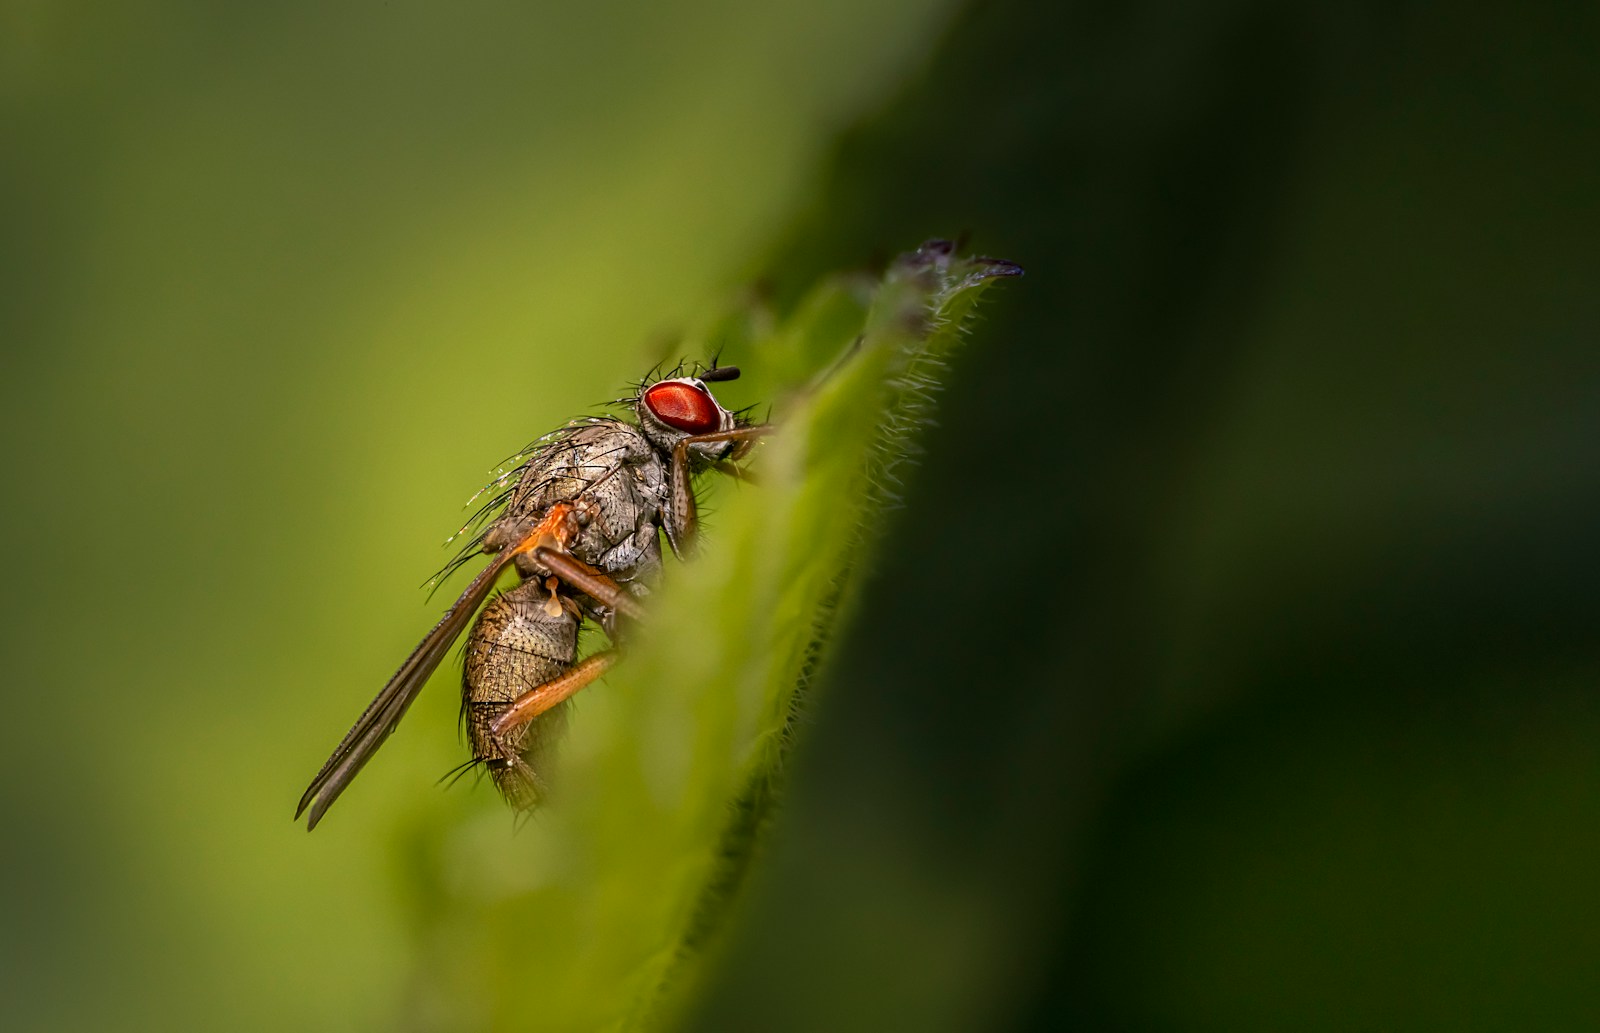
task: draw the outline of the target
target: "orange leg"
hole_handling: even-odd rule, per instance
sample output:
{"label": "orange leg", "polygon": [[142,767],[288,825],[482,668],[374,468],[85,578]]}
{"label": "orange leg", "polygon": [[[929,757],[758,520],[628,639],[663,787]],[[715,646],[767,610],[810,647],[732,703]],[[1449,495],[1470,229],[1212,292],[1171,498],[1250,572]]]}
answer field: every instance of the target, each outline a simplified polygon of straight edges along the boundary
{"label": "orange leg", "polygon": [[595,568],[565,553],[543,546],[537,546],[532,550],[534,557],[566,584],[587,594],[603,605],[635,619],[642,618],[643,611],[636,599],[612,579]]}
{"label": "orange leg", "polygon": [[634,597],[623,589],[611,578],[596,568],[573,557],[566,550],[571,540],[579,534],[578,509],[573,504],[564,502],[553,505],[546,515],[510,552],[529,553],[565,583],[589,595],[603,605],[635,619],[642,617],[642,611]]}
{"label": "orange leg", "polygon": [[588,657],[559,676],[532,689],[518,697],[509,707],[494,718],[489,727],[492,734],[501,736],[511,729],[525,724],[571,696],[597,679],[607,671],[615,660],[615,652],[605,651]]}

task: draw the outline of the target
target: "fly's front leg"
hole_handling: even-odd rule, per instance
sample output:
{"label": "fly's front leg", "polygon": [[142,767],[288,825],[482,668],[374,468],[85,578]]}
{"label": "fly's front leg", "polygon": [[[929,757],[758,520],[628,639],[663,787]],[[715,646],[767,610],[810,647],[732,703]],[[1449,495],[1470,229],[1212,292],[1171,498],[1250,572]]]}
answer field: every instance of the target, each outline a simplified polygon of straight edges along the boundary
{"label": "fly's front leg", "polygon": [[[733,458],[740,458],[753,442],[770,431],[771,426],[763,424],[688,436],[676,442],[672,450],[670,468],[668,473],[669,489],[668,510],[665,523],[669,541],[675,552],[682,556],[691,555],[694,549],[697,530],[697,508],[691,482],[689,450],[691,446],[734,442]],[[725,464],[717,463],[719,470]]]}

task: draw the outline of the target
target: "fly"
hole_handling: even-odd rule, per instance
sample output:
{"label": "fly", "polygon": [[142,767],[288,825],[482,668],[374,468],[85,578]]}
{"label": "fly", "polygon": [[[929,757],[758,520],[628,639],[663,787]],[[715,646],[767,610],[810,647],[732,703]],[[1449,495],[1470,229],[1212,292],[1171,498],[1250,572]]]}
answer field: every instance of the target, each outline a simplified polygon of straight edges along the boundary
{"label": "fly", "polygon": [[[309,810],[308,829],[314,826],[385,741],[457,638],[468,628],[462,684],[463,720],[475,764],[482,763],[508,804],[522,811],[536,805],[544,792],[538,761],[565,718],[563,703],[614,664],[622,623],[642,616],[641,602],[661,567],[660,533],[679,557],[693,552],[698,522],[692,476],[708,467],[739,476],[735,462],[768,427],[749,423],[717,402],[707,383],[735,380],[739,369],[713,366],[643,384],[629,400],[634,420],[598,416],[574,420],[529,447],[520,465],[495,484],[516,479],[503,494],[503,508],[463,552],[458,563],[480,552],[492,557],[360,716],[300,798],[295,819]],[[600,626],[612,647],[578,661],[577,632],[586,619]],[[520,584],[490,598],[497,580],[514,568]]]}

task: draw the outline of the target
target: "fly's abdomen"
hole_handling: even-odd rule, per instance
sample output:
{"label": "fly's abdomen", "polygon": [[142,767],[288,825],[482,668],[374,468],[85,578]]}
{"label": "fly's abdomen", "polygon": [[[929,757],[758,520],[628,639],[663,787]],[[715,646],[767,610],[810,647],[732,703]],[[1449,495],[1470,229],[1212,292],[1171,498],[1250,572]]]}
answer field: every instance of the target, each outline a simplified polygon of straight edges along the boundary
{"label": "fly's abdomen", "polygon": [[566,703],[560,704],[528,723],[497,737],[490,730],[490,722],[521,694],[562,674],[575,662],[578,618],[537,580],[529,580],[489,601],[476,621],[466,645],[462,687],[464,723],[474,759],[483,763],[503,796],[513,806],[524,810],[537,804],[545,791],[539,771],[566,721]]}

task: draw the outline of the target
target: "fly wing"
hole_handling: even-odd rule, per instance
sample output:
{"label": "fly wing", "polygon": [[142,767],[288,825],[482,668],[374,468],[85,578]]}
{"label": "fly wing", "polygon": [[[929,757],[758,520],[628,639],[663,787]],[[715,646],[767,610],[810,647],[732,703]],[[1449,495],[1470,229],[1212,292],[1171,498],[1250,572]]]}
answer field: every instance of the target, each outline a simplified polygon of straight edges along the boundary
{"label": "fly wing", "polygon": [[308,831],[315,828],[320,819],[397,726],[412,702],[493,588],[496,581],[517,554],[517,549],[504,549],[478,575],[400,667],[351,728],[301,797],[295,815],[296,820],[309,808]]}

